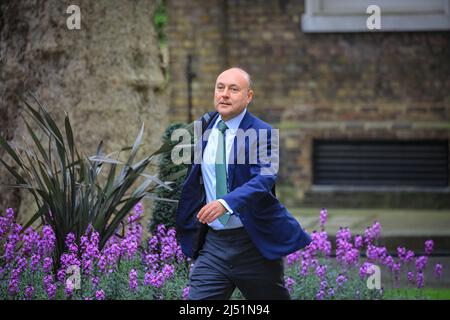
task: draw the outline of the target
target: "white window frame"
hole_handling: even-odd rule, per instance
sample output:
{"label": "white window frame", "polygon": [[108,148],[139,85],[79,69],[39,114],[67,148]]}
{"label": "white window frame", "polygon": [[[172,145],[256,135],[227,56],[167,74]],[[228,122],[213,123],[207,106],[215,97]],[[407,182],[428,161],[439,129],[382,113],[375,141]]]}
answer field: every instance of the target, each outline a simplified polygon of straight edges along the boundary
{"label": "white window frame", "polygon": [[[389,0],[389,4],[384,0],[380,0],[364,1],[370,4],[378,5],[381,10],[381,28],[372,30],[367,28],[366,22],[370,15],[366,11],[360,12],[361,3],[356,0],[305,0],[305,12],[302,16],[301,27],[303,32],[385,32],[408,31],[435,31],[450,30],[450,0],[433,0],[434,10],[430,11],[425,9],[423,3],[418,3],[415,1],[407,2],[410,0]],[[333,13],[333,8],[342,8],[342,10],[337,10]],[[358,6],[358,11],[353,10],[355,6]],[[383,3],[387,4],[383,10]],[[429,0],[422,0],[425,3]]]}

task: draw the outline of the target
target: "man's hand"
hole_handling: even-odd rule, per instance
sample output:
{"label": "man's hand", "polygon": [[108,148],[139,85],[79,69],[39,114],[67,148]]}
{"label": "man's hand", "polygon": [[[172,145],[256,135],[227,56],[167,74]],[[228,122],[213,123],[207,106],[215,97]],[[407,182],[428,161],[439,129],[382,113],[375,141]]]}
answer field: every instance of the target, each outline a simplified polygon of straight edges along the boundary
{"label": "man's hand", "polygon": [[201,223],[210,223],[225,213],[228,210],[217,200],[216,200],[207,204],[201,209],[197,215],[197,217]]}

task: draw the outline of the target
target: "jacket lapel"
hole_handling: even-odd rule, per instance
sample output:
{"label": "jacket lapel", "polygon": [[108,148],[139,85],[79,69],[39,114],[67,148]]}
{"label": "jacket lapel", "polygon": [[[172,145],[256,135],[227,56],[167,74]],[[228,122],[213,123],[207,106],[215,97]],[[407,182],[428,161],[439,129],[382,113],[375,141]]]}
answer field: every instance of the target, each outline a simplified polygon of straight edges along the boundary
{"label": "jacket lapel", "polygon": [[[190,179],[192,174],[193,175],[197,175],[202,173],[200,168],[201,164],[197,163],[193,163],[195,164],[192,164],[192,168],[190,171],[189,175],[186,179],[186,181]],[[204,132],[202,131],[201,135],[196,143],[196,147],[197,146],[201,144],[201,148],[202,158],[207,142],[207,140],[203,141],[203,136]],[[219,114],[217,113],[214,117],[210,122],[205,130],[205,131],[212,128]],[[199,148],[195,147],[194,150],[195,153],[197,149]]]}

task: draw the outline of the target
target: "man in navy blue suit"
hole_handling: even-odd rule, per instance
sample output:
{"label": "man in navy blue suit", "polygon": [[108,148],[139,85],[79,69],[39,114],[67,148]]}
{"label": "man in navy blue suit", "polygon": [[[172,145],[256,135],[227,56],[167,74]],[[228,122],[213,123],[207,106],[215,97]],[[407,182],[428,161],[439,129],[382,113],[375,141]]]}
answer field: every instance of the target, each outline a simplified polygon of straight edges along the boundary
{"label": "man in navy blue suit", "polygon": [[189,279],[189,299],[229,299],[236,287],[240,290],[246,299],[290,299],[289,293],[284,285],[284,272],[283,257],[308,245],[311,241],[309,235],[305,233],[298,222],[278,200],[275,194],[275,184],[278,166],[278,151],[273,142],[278,144],[276,131],[268,124],[251,114],[247,108],[253,97],[252,82],[249,74],[241,68],[231,68],[221,73],[216,80],[214,98],[216,113],[209,123],[199,144],[202,153],[201,162],[193,164],[185,180],[177,211],[177,231],[183,252],[194,260]]}

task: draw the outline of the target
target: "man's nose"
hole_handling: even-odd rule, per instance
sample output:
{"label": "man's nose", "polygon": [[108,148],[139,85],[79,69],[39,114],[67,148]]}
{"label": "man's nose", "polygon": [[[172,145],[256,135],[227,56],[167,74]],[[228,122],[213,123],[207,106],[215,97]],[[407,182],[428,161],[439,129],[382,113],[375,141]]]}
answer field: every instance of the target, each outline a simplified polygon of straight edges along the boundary
{"label": "man's nose", "polygon": [[222,97],[229,97],[229,89],[227,88],[225,88],[222,93]]}

